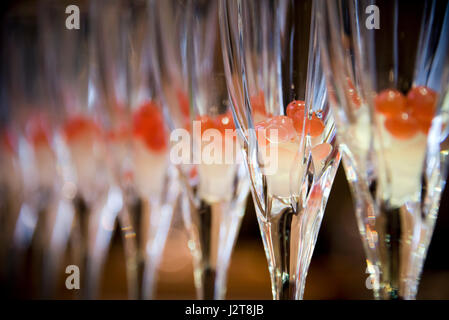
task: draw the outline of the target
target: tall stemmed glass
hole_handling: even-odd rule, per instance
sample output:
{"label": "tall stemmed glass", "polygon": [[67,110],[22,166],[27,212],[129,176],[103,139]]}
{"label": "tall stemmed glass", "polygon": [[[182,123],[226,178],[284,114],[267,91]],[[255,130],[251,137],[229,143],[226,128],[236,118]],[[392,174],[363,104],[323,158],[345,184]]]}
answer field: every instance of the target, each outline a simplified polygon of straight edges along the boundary
{"label": "tall stemmed glass", "polygon": [[[112,159],[111,171],[115,182],[120,186],[124,205],[119,217],[124,241],[130,298],[139,298],[150,299],[154,297],[158,269],[179,191],[177,172],[169,163],[168,150],[169,152],[167,121],[164,117],[162,105],[158,94],[154,55],[149,43],[154,34],[153,25],[147,22],[152,19],[146,1],[139,0],[129,1],[118,0],[109,2],[93,1],[91,7],[93,41],[90,46],[96,51],[97,65],[100,70],[103,98],[101,107],[108,120],[108,150]],[[114,36],[110,37],[111,31]]]}
{"label": "tall stemmed glass", "polygon": [[307,272],[331,187],[340,159],[336,143],[333,119],[327,103],[325,84],[320,64],[315,14],[316,9],[311,1],[294,2],[286,1],[233,1],[221,0],[221,32],[227,81],[236,121],[243,147],[250,176],[254,203],[269,266],[274,299],[302,299]]}
{"label": "tall stemmed glass", "polygon": [[[160,68],[161,88],[173,119],[173,128],[178,129],[171,134],[174,140],[172,158],[179,166],[186,188],[183,209],[184,221],[190,237],[189,244],[194,260],[194,275],[198,298],[203,299],[225,299],[227,273],[232,251],[244,212],[249,185],[240,151],[237,147],[234,126],[227,93],[220,43],[218,23],[218,1],[156,1],[155,5],[160,38]],[[175,160],[175,151],[182,147],[186,147],[180,151],[185,156]],[[189,137],[186,142],[183,137]]]}
{"label": "tall stemmed glass", "polygon": [[416,297],[419,279],[437,215],[441,193],[445,185],[448,142],[447,136],[449,73],[449,6],[447,1],[387,1],[373,5],[372,1],[333,1],[319,0],[319,18],[323,26],[322,31],[323,62],[326,72],[330,101],[334,111],[339,137],[345,156],[345,168],[354,196],[359,227],[366,252],[368,267],[373,276],[374,297],[380,299],[412,299]]}

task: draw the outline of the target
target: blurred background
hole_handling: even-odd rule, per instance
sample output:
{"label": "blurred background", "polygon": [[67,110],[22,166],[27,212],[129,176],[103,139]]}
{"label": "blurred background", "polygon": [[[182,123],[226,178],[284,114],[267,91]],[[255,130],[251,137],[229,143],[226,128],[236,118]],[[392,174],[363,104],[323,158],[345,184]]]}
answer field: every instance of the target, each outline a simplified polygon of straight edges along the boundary
{"label": "blurred background", "polygon": [[[372,292],[365,287],[368,278],[362,245],[357,227],[349,190],[344,172],[340,166],[335,180],[323,220],[316,247],[308,274],[305,299],[372,299]],[[249,199],[245,216],[232,258],[229,273],[227,299],[271,299],[271,293],[268,269],[252,201]],[[191,257],[187,244],[187,235],[183,228],[182,220],[179,211],[174,217],[160,269],[156,299],[195,299]],[[446,254],[449,241],[449,195],[446,189],[443,195],[437,223],[424,268],[419,289],[418,299],[449,299],[449,258]],[[101,281],[101,299],[127,299],[127,292],[123,248],[119,230],[116,229]],[[13,293],[6,293],[2,284],[2,295],[17,298],[38,298],[39,277],[34,271],[31,248],[23,267],[22,276]],[[61,269],[57,298],[62,299],[77,299],[77,290],[70,291],[65,288],[66,273]],[[64,265],[71,265],[70,252],[67,252]]]}

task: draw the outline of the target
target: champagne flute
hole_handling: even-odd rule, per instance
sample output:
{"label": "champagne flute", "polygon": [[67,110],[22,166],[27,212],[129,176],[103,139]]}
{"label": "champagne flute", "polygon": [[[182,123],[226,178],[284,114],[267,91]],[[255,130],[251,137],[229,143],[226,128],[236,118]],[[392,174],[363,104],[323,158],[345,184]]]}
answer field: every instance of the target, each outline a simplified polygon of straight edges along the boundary
{"label": "champagne flute", "polygon": [[[319,0],[319,17],[322,27],[322,51],[330,100],[335,115],[339,138],[344,152],[345,169],[354,197],[359,229],[365,247],[368,269],[372,274],[374,297],[378,299],[412,299],[416,297],[419,279],[437,215],[441,193],[444,188],[447,172],[447,122],[449,67],[449,7],[447,1],[427,1],[417,2],[395,1],[378,3],[374,6],[371,1],[331,1]],[[411,24],[411,18],[417,22]]]}
{"label": "champagne flute", "polygon": [[251,181],[253,198],[270,271],[273,299],[302,299],[307,272],[334,177],[340,161],[333,120],[327,101],[325,85],[319,58],[319,44],[317,40],[317,22],[315,18],[316,7],[309,1],[296,2],[282,1],[224,1],[220,2],[221,32],[227,82]]}
{"label": "champagne flute", "polygon": [[[231,256],[245,208],[249,185],[243,162],[238,160],[241,156],[233,134],[234,129],[221,57],[218,24],[218,3],[214,1],[152,1],[159,34],[158,42],[153,44],[153,48],[160,48],[159,52],[161,88],[165,102],[171,115],[174,141],[173,150],[182,150],[180,159],[175,156],[176,151],[172,151],[172,160],[178,164],[185,187],[183,206],[183,217],[189,236],[189,244],[194,260],[194,276],[198,299],[225,299],[227,272]],[[187,144],[183,137],[189,137]]]}

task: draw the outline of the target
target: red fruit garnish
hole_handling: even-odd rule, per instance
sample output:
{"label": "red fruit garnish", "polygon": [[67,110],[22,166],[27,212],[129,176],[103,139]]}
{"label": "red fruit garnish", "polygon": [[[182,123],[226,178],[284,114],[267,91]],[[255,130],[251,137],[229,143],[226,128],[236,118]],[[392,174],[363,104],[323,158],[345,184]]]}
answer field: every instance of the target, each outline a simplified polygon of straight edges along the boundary
{"label": "red fruit garnish", "polygon": [[147,147],[155,151],[161,151],[166,149],[168,145],[167,138],[167,132],[161,110],[158,107],[153,101],[147,101],[133,114],[133,132],[135,137],[142,139],[146,143]]}
{"label": "red fruit garnish", "polygon": [[407,106],[410,111],[411,115],[416,119],[421,119],[432,120],[436,110],[436,104],[438,96],[436,92],[431,89],[424,86],[418,86],[411,89],[407,95]]}
{"label": "red fruit garnish", "polygon": [[[200,116],[197,117],[197,121],[201,121],[201,135],[203,135],[207,130],[212,129],[218,130],[222,136],[222,140],[221,138],[223,148],[227,147],[226,146],[226,140],[225,138],[227,134],[226,130],[228,130],[228,135],[234,133],[235,127],[233,120],[232,114],[229,110],[228,112],[220,115],[214,118],[210,116],[206,115]],[[232,136],[233,140],[236,140],[236,136],[235,134]],[[234,132],[229,132],[230,129]]]}
{"label": "red fruit garnish", "polygon": [[[296,137],[296,131],[293,125],[292,119],[286,116],[274,116],[268,121],[268,125],[266,127],[266,132],[267,138],[270,142],[274,142],[276,143],[290,140]],[[277,130],[277,138],[271,130]]]}
{"label": "red fruit garnish", "polygon": [[220,115],[215,118],[212,117],[207,115],[199,116],[197,117],[197,121],[201,121],[201,133],[203,134],[206,130],[211,129],[215,129],[219,131],[223,135],[227,134],[226,133],[226,129],[234,130],[235,128],[234,122],[233,119],[232,114],[229,110],[228,112]]}
{"label": "red fruit garnish", "polygon": [[50,145],[50,135],[51,137],[49,125],[45,118],[41,115],[37,115],[32,117],[27,121],[26,128],[26,134],[29,141],[35,146]]}
{"label": "red fruit garnish", "polygon": [[309,136],[315,137],[321,135],[324,130],[325,126],[322,120],[316,116],[316,113],[313,114],[311,119],[305,118],[305,102],[300,100],[296,100],[289,103],[286,110],[287,116],[292,119],[294,128],[298,134],[302,134],[304,122],[306,123],[306,128],[305,133],[311,135]]}
{"label": "red fruit garnish", "polygon": [[423,133],[427,135],[430,129],[432,122],[432,120],[424,119],[419,119],[415,121],[417,121],[419,130]]}
{"label": "red fruit garnish", "polygon": [[67,120],[63,129],[64,134],[66,138],[69,142],[74,140],[84,134],[100,134],[100,130],[98,126],[91,120],[83,116],[75,116]]}
{"label": "red fruit garnish", "polygon": [[305,104],[305,102],[301,100],[294,100],[288,104],[286,111],[287,116],[291,118],[298,112],[302,113],[303,117],[304,116]]}
{"label": "red fruit garnish", "polygon": [[263,91],[258,91],[260,92],[256,95],[251,97],[250,100],[251,106],[254,113],[258,113],[262,115],[266,115],[265,100]]}
{"label": "red fruit garnish", "polygon": [[389,131],[392,136],[396,138],[401,140],[405,140],[411,138],[416,135],[419,129],[417,121],[413,118],[406,114],[402,114],[401,116],[391,117],[386,119],[384,125],[385,123],[385,128]]}
{"label": "red fruit garnish", "polygon": [[311,119],[306,119],[307,123],[308,134],[312,137],[316,137],[322,134],[324,130],[325,126],[322,120],[316,116],[316,115],[314,112]]}
{"label": "red fruit garnish", "polygon": [[293,120],[293,124],[295,129],[299,134],[302,133],[303,125],[304,125],[305,111],[305,102],[300,100],[296,100],[291,102],[288,104],[286,111],[287,116],[291,118]]}
{"label": "red fruit garnish", "polygon": [[196,120],[196,121],[200,121],[201,129],[201,135],[203,135],[206,130],[213,129],[217,129],[217,127],[216,123],[212,118],[207,115],[202,115],[204,116],[198,116]]}
{"label": "red fruit garnish", "polygon": [[227,113],[219,115],[216,119],[216,122],[217,130],[218,128],[223,135],[227,132],[224,130],[229,129],[233,130],[236,128],[235,127],[232,114],[229,110]]}
{"label": "red fruit garnish", "polygon": [[406,111],[406,99],[399,91],[392,89],[386,89],[377,95],[374,101],[376,110],[387,117],[399,117],[402,113]]}

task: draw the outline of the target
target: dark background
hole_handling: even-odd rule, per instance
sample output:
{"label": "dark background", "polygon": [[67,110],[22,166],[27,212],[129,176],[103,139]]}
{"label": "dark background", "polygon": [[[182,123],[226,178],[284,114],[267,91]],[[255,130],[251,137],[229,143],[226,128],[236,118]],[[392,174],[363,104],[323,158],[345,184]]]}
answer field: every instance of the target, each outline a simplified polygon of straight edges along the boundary
{"label": "dark background", "polygon": [[[341,167],[335,179],[322,224],[317,243],[310,267],[305,292],[305,299],[372,299],[372,293],[364,286],[368,275],[361,240],[358,232],[349,188],[343,171]],[[253,204],[250,198],[230,267],[227,299],[271,299],[271,291],[267,264],[263,249]],[[195,299],[191,258],[187,246],[187,239],[179,212],[174,217],[173,226],[168,237],[163,261],[160,268],[157,299]],[[449,299],[449,259],[447,255],[447,245],[449,241],[449,218],[448,214],[449,198],[448,191],[444,190],[435,231],[430,245],[419,288],[418,299]],[[102,278],[101,299],[127,299],[127,294],[123,248],[120,232],[116,231]],[[33,271],[33,263],[30,252],[25,264],[24,273],[16,287],[15,298],[37,298],[39,280]],[[76,298],[76,294],[65,289],[64,283],[66,275],[61,271],[57,298],[67,299]],[[9,7],[12,2],[7,0],[1,4],[1,11]]]}

